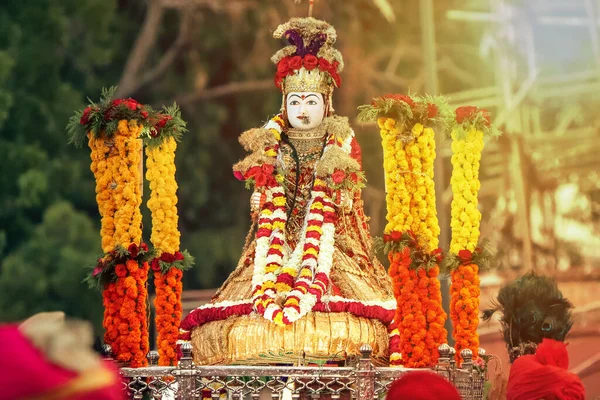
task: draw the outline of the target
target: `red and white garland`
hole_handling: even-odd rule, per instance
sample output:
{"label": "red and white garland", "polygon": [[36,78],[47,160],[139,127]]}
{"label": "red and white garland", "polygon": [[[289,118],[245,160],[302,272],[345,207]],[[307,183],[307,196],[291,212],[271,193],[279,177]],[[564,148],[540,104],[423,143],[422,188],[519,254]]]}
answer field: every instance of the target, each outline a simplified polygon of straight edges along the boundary
{"label": "red and white garland", "polygon": [[[387,326],[391,323],[395,313],[396,305],[395,300],[381,301],[357,301],[334,295],[323,295],[320,300],[313,306],[312,311],[319,312],[334,312],[339,313],[346,312],[356,316],[361,317],[378,320]],[[181,324],[180,339],[184,341],[189,340],[190,332],[193,328],[214,321],[224,320],[234,316],[248,315],[252,313],[253,309],[253,301],[250,299],[235,301],[224,301],[217,303],[206,304],[199,307],[188,314]],[[393,331],[389,333],[393,339],[394,332]]]}
{"label": "red and white garland", "polygon": [[[265,202],[260,212],[258,222],[257,241],[252,282],[253,290],[252,300],[254,309],[267,319],[281,325],[289,325],[308,313],[321,299],[329,284],[329,275],[333,260],[336,213],[331,196],[332,191],[328,186],[324,177],[319,177],[315,171],[315,178],[307,213],[304,223],[303,235],[292,253],[285,239],[285,229],[287,220],[285,195],[283,185],[276,179],[270,179],[265,188]],[[334,146],[340,147],[350,155],[353,134],[344,140],[336,139],[333,134],[329,134],[323,155]],[[283,124],[279,116],[272,119],[265,127],[279,140]],[[279,145],[265,148],[265,153],[277,158],[279,154]]]}

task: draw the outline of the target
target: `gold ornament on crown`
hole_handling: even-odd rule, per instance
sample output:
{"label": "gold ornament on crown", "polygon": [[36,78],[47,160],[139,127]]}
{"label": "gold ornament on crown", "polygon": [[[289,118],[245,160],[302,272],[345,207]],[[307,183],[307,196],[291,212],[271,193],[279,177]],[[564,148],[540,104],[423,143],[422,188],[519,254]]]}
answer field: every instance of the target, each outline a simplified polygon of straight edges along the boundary
{"label": "gold ornament on crown", "polygon": [[319,69],[307,70],[303,67],[293,73],[295,74],[285,77],[283,85],[283,90],[284,94],[288,94],[292,92],[314,92],[324,94],[329,94],[331,91],[333,83],[328,73],[317,70]]}

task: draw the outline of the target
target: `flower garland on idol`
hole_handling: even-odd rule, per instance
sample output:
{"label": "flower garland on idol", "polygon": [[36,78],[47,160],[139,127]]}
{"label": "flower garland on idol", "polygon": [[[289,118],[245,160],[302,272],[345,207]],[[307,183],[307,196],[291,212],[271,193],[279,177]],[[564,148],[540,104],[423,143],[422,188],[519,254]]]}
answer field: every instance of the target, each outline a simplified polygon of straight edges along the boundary
{"label": "flower garland on idol", "polygon": [[[358,163],[350,157],[353,134],[351,130],[343,133],[329,130],[322,156],[315,169],[314,181],[302,236],[292,252],[285,240],[286,215],[286,200],[281,176],[275,167],[280,149],[279,142],[284,126],[283,118],[278,115],[270,120],[264,129],[263,137],[268,137],[260,160],[249,159],[250,163],[257,161],[257,166],[243,161],[234,167],[234,175],[265,194],[265,201],[258,215],[257,243],[255,253],[252,283],[253,290],[252,301],[255,311],[279,325],[289,325],[309,313],[322,298],[329,285],[329,275],[333,260],[336,214],[332,198],[333,188],[343,185],[341,181],[335,182],[332,175],[342,175],[353,184],[360,175]],[[335,125],[343,118],[330,117],[322,123]],[[345,166],[345,169],[329,167],[333,165]],[[242,135],[241,142],[247,144],[247,138]],[[333,158],[337,158],[336,162],[329,162]]]}
{"label": "flower garland on idol", "polygon": [[431,124],[446,124],[447,107],[443,99],[439,98],[398,95],[386,95],[376,99],[369,105],[361,106],[359,117],[362,121],[377,121],[380,130],[384,152],[384,164],[388,223],[384,232],[385,249],[390,263],[389,273],[392,279],[397,305],[395,320],[400,338],[399,349],[391,349],[390,364],[411,367],[426,367],[435,364],[438,356],[437,347],[446,341],[446,332],[444,326],[446,316],[442,308],[440,285],[437,279],[442,253],[438,246],[439,227],[436,214],[433,175],[433,164],[435,157],[435,136]]}
{"label": "flower garland on idol", "polygon": [[450,252],[445,261],[445,267],[451,274],[451,294],[450,314],[453,325],[457,361],[461,362],[460,353],[463,349],[472,349],[474,356],[478,354],[479,340],[477,330],[479,322],[479,272],[487,267],[491,258],[491,251],[486,243],[478,244],[480,232],[479,230],[481,214],[478,209],[479,171],[481,155],[484,145],[484,135],[497,136],[499,132],[491,125],[489,113],[485,110],[470,106],[456,108],[455,114],[455,125],[451,132],[452,144],[452,156],[451,160],[453,167],[451,179],[453,198],[451,205],[451,235]]}
{"label": "flower garland on idol", "polygon": [[116,88],[103,89],[100,102],[91,104],[86,108],[75,113],[67,127],[71,143],[80,146],[87,140],[91,151],[91,169],[96,179],[96,198],[101,218],[102,256],[85,279],[91,287],[101,288],[105,310],[103,324],[105,331],[105,342],[110,344],[117,360],[132,367],[146,366],[146,355],[149,348],[147,310],[147,279],[149,263],[155,255],[142,240],[141,189],[142,138],[148,146],[154,146],[166,140],[178,140],[185,129],[185,123],[181,120],[177,106],[167,107],[160,111],[155,111],[150,107],[141,105],[134,99],[113,99]]}

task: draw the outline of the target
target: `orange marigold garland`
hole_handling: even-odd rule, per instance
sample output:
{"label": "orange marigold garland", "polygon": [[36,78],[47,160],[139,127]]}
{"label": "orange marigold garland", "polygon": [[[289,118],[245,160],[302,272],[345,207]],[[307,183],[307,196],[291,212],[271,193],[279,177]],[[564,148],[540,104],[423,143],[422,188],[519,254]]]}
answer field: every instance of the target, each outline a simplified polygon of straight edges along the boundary
{"label": "orange marigold garland", "polygon": [[158,335],[157,342],[159,354],[159,365],[175,365],[177,361],[177,355],[176,346],[179,334],[179,325],[182,315],[182,307],[181,300],[183,271],[172,266],[165,275],[160,271],[154,271],[154,281],[156,292],[156,297],[154,303],[156,311],[156,324]]}
{"label": "orange marigold garland", "polygon": [[478,245],[481,214],[477,208],[478,202],[477,195],[480,187],[479,176],[479,166],[484,143],[484,135],[497,135],[496,129],[491,125],[488,111],[469,106],[457,108],[455,112],[455,125],[451,133],[453,154],[451,160],[453,167],[451,181],[453,196],[451,207],[451,223],[452,235],[449,254],[445,261],[446,267],[451,273],[452,284],[450,289],[451,301],[450,313],[453,325],[457,362],[461,361],[460,352],[468,347],[477,358],[479,342],[477,330],[479,322],[479,271],[488,264],[491,254],[485,245]]}

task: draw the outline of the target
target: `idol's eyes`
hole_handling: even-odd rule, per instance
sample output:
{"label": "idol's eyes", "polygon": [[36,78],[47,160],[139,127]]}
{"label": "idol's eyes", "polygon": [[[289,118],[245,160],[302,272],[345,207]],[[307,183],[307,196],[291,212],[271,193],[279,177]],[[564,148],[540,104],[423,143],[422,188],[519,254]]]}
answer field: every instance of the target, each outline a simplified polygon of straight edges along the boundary
{"label": "idol's eyes", "polygon": [[[306,104],[312,106],[318,105],[317,101],[313,100],[308,100]],[[300,102],[297,100],[293,100],[289,102],[289,105],[294,106],[300,105]]]}

